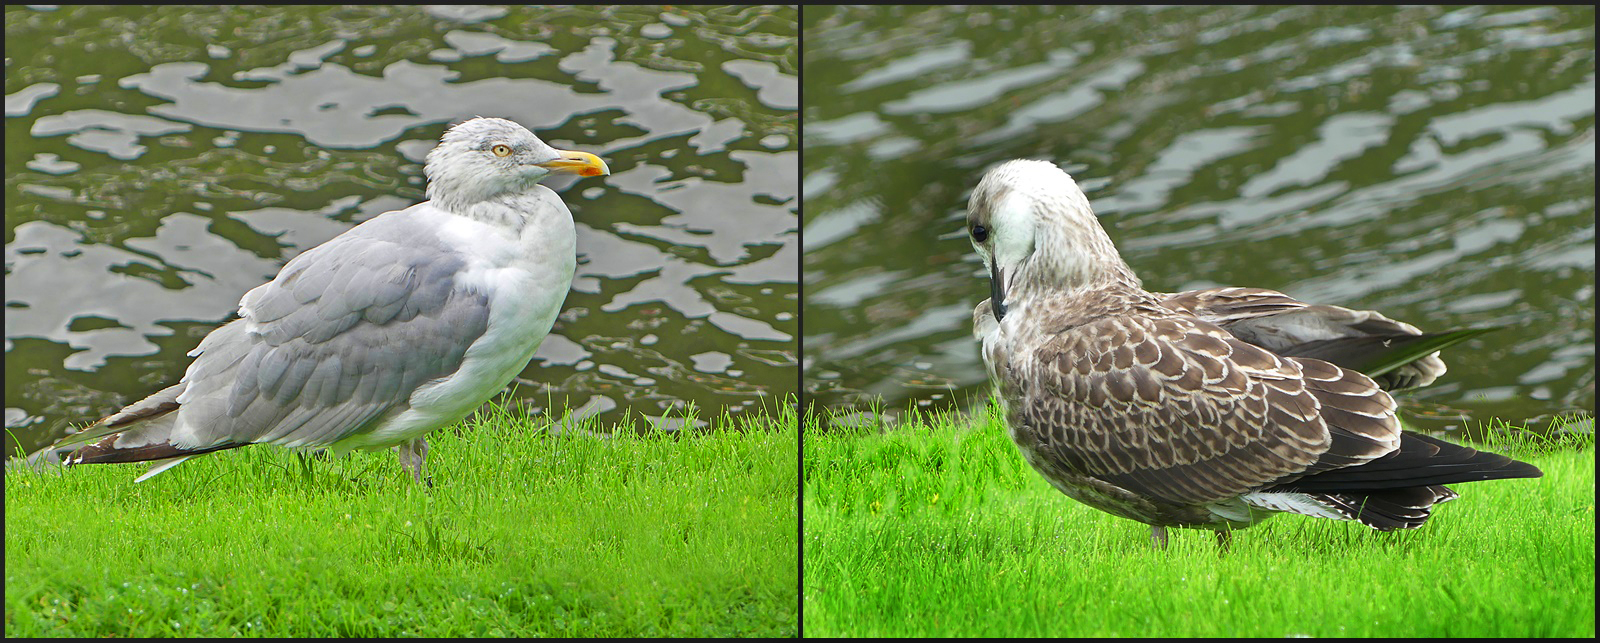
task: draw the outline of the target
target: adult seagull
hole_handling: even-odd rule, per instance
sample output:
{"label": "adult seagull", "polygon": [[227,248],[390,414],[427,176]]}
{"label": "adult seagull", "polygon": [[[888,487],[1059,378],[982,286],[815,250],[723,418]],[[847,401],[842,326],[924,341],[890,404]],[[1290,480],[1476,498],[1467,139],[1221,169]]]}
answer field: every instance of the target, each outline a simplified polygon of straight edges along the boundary
{"label": "adult seagull", "polygon": [[966,228],[991,277],[991,297],[974,310],[974,331],[1011,436],[1028,462],[1059,491],[1097,509],[1149,524],[1156,546],[1166,545],[1166,527],[1214,529],[1225,548],[1229,533],[1282,511],[1358,522],[1379,530],[1421,527],[1436,504],[1458,497],[1445,483],[1543,475],[1531,465],[1401,429],[1394,400],[1364,367],[1393,389],[1424,385],[1445,372],[1436,350],[1482,331],[1427,334],[1373,312],[1306,304],[1267,289],[1212,289],[1173,294],[1147,292],[1099,224],[1084,194],[1068,174],[1049,162],[1016,160],[989,171],[970,197]]}
{"label": "adult seagull", "polygon": [[576,262],[575,231],[571,213],[555,192],[538,183],[555,172],[592,176],[610,174],[605,162],[590,153],[556,150],[516,123],[500,118],[472,118],[449,129],[426,159],[427,202],[377,216],[289,261],[273,280],[247,292],[240,301],[239,318],[211,332],[189,355],[195,358],[180,381],[60,441],[57,446],[94,441],[68,456],[67,465],[151,461],[156,465],[135,481],[142,481],[198,455],[264,442],[299,449],[325,448],[336,454],[396,447],[403,466],[420,482],[424,474],[427,432],[457,422],[497,393],[525,366],[551,328],[571,284]]}

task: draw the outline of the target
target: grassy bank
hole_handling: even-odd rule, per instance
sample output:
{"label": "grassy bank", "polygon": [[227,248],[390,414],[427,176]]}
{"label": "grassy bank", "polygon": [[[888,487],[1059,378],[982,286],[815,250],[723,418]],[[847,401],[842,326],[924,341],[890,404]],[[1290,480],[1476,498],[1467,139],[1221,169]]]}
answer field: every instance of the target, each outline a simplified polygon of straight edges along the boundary
{"label": "grassy bank", "polygon": [[283,449],[261,445],[201,457],[136,486],[143,465],[82,466],[63,471],[8,473],[5,483],[5,636],[417,636],[795,636],[797,630],[797,420],[789,410],[773,417],[712,420],[709,430],[639,435],[624,429],[607,438],[583,429],[557,432],[494,418],[431,434],[429,464],[435,488],[416,486],[389,451],[305,462]]}
{"label": "grassy bank", "polygon": [[884,434],[869,428],[805,433],[804,606],[806,636],[1318,636],[1594,636],[1595,466],[1592,432],[1579,447],[1515,453],[1544,469],[1541,479],[1493,481],[1455,485],[1462,498],[1442,506],[1422,529],[1384,534],[1355,524],[1285,514],[1234,535],[1231,553],[1219,556],[1210,532],[1174,530],[1168,551],[1153,551],[1146,526],[1088,508],[1055,491],[1024,462],[999,425],[969,427],[966,418],[937,417],[909,422]]}

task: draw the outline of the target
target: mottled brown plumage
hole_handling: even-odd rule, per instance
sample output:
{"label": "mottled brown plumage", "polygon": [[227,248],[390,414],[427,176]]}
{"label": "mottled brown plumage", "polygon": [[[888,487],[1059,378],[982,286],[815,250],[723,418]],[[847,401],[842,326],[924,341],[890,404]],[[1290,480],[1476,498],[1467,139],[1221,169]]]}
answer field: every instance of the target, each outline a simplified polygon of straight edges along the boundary
{"label": "mottled brown plumage", "polygon": [[[1375,311],[1360,311],[1336,306],[1307,304],[1269,289],[1232,287],[1203,289],[1171,294],[1154,293],[1165,307],[1223,327],[1239,339],[1280,354],[1291,353],[1310,344],[1341,339],[1368,338],[1391,338],[1423,335],[1415,326],[1391,319]],[[1448,370],[1441,358],[1435,352],[1374,379],[1386,390],[1395,391],[1428,386]]]}
{"label": "mottled brown plumage", "polygon": [[1380,530],[1420,527],[1434,504],[1457,497],[1443,483],[1542,475],[1533,466],[1401,430],[1394,400],[1384,389],[1426,385],[1446,370],[1435,352],[1389,372],[1384,384],[1309,353],[1337,359],[1367,343],[1423,335],[1418,329],[1373,312],[1309,305],[1268,289],[1226,288],[1167,294],[1146,292],[1099,225],[1081,191],[1067,174],[1045,161],[1012,161],[992,170],[975,189],[969,206],[968,231],[991,276],[993,297],[974,309],[974,330],[1013,439],[1028,462],[1061,492],[1105,512],[1151,524],[1158,543],[1165,542],[1165,526],[1238,529],[1282,511],[1359,521]]}

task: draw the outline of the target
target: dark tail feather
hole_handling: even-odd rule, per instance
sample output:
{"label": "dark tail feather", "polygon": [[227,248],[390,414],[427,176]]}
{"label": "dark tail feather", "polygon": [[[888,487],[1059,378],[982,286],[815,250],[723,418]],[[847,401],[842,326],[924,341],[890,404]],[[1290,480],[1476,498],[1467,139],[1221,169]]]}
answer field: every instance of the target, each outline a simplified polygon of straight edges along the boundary
{"label": "dark tail feather", "polygon": [[110,463],[126,463],[159,460],[183,456],[191,456],[245,446],[249,444],[226,444],[196,449],[182,449],[169,444],[154,444],[127,448],[114,446],[121,434],[108,436],[97,443],[84,446],[71,454],[64,463],[68,465]]}
{"label": "dark tail feather", "polygon": [[1399,449],[1364,464],[1321,472],[1273,488],[1268,491],[1291,491],[1309,493],[1364,493],[1495,479],[1534,478],[1544,475],[1537,467],[1502,455],[1481,451],[1417,433],[1403,432]]}
{"label": "dark tail feather", "polygon": [[1444,486],[1425,486],[1368,493],[1310,494],[1322,501],[1336,507],[1361,523],[1378,530],[1412,529],[1422,526],[1430,516],[1433,505],[1456,498],[1457,494]]}

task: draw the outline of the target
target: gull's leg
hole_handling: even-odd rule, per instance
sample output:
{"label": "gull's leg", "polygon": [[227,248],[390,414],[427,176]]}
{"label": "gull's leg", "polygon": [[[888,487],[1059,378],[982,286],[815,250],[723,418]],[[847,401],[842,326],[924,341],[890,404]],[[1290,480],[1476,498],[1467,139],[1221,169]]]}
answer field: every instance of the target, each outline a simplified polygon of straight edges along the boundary
{"label": "gull's leg", "polygon": [[1162,526],[1151,526],[1151,535],[1153,543],[1153,547],[1158,550],[1165,550],[1168,543],[1166,529]]}
{"label": "gull's leg", "polygon": [[[411,473],[417,483],[423,483],[426,457],[428,448],[424,438],[419,438],[396,445],[398,459],[404,468]],[[427,478],[426,482],[428,486],[432,486],[431,478]]]}
{"label": "gull's leg", "polygon": [[1219,554],[1226,554],[1230,550],[1231,542],[1231,528],[1224,528],[1216,531],[1216,538],[1219,549]]}

